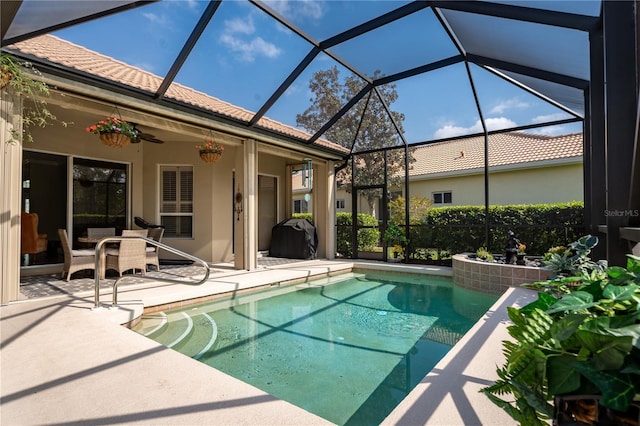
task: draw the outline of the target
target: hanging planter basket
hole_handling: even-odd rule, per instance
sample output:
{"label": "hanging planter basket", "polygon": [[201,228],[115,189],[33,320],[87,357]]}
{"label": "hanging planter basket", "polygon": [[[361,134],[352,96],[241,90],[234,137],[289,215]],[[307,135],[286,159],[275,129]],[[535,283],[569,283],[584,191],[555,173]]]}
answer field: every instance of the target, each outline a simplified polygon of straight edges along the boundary
{"label": "hanging planter basket", "polygon": [[107,146],[117,148],[122,148],[139,138],[140,134],[134,123],[130,123],[122,119],[117,105],[110,115],[94,124],[86,128],[87,132],[98,135],[101,141]]}
{"label": "hanging planter basket", "polygon": [[200,157],[204,162],[209,163],[214,163],[218,161],[221,157],[222,153],[220,152],[214,151],[200,150],[199,153]]}
{"label": "hanging planter basket", "polygon": [[106,132],[104,133],[100,133],[99,136],[102,142],[106,145],[112,147],[120,148],[125,147],[132,141],[128,136],[121,133],[113,132]]}

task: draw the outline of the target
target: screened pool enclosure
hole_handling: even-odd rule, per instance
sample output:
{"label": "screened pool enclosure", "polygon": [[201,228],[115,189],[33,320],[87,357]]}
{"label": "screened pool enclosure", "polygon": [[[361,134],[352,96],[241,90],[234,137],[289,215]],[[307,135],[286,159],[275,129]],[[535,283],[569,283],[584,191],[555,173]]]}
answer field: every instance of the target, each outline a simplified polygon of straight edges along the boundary
{"label": "screened pool enclosure", "polygon": [[[549,132],[553,129],[584,134],[584,173],[585,231],[606,237],[600,255],[618,264],[623,261],[628,238],[637,238],[640,216],[607,214],[614,211],[637,211],[640,201],[637,136],[638,88],[638,63],[636,40],[638,13],[635,2],[629,1],[247,1],[108,1],[49,2],[27,0],[2,3],[2,51],[32,62],[47,75],[69,79],[239,128],[249,128],[302,147],[313,146],[341,159],[337,168],[345,171],[353,196],[378,197],[384,206],[397,190],[409,197],[408,180],[412,148],[462,137],[483,136],[487,142],[491,133],[521,131]],[[144,83],[109,77],[97,70],[46,60],[47,55],[21,50],[21,43],[48,33],[161,77]],[[218,108],[206,108],[196,102],[176,95],[184,85],[221,100]],[[227,103],[244,109],[243,115],[229,115]],[[491,205],[491,186],[486,178],[485,207]],[[491,153],[485,148],[485,170]],[[286,125],[288,130],[275,126],[273,120]],[[342,87],[330,93],[321,88]],[[507,107],[518,114],[505,114]]]}

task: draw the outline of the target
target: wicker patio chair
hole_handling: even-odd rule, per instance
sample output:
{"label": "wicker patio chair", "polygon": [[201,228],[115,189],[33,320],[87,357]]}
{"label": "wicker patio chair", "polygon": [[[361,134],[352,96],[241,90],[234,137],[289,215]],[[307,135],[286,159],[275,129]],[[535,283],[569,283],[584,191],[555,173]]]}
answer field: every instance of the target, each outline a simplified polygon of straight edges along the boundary
{"label": "wicker patio chair", "polygon": [[[155,246],[146,246],[146,261],[147,265],[154,265],[156,270],[159,271],[159,258],[158,254],[159,248]],[[164,233],[164,228],[160,227],[155,228],[148,228],[148,237],[156,241],[160,242]]]}
{"label": "wicker patio chair", "polygon": [[61,279],[64,278],[65,272],[67,275],[67,281],[69,281],[71,274],[77,271],[89,269],[95,271],[95,251],[91,249],[72,250],[66,229],[58,229],[58,233],[62,246],[64,254],[64,265]]}
{"label": "wicker patio chair", "polygon": [[[129,270],[141,270],[141,274],[144,275],[146,271],[146,242],[141,239],[124,239],[119,244],[119,248],[108,248],[106,252],[106,264],[105,271],[111,269],[116,270],[122,277],[122,273]],[[147,229],[142,230],[123,230],[122,236],[140,236],[147,237]]]}

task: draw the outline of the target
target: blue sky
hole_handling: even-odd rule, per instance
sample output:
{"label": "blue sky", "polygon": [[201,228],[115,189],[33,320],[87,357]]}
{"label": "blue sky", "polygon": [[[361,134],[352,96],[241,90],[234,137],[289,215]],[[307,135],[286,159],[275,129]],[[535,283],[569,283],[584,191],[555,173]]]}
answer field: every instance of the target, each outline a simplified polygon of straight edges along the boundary
{"label": "blue sky", "polygon": [[[309,51],[312,46],[246,1],[224,1],[176,78],[177,82],[252,111],[257,111]],[[166,73],[208,3],[195,0],[176,0],[157,3],[56,32],[57,36],[161,76]],[[390,108],[405,114],[404,128],[409,142],[442,138],[481,131],[479,116],[464,65],[459,64],[395,83],[400,97]],[[378,68],[387,75],[454,55],[457,51],[430,11],[426,9],[388,27],[373,31],[336,47],[333,51],[350,64],[370,75]],[[490,129],[532,124],[551,118],[569,118],[568,114],[476,66],[472,66],[471,71],[481,104],[483,115]],[[267,3],[288,18],[313,38],[319,41],[402,5],[405,1],[293,1],[281,0]],[[310,93],[307,84],[313,72],[333,66],[336,62],[321,53],[266,115],[271,118],[295,127],[295,115],[304,111],[309,105]],[[536,130],[540,134],[563,134],[582,130],[580,123]],[[342,77],[350,72],[338,64]]]}

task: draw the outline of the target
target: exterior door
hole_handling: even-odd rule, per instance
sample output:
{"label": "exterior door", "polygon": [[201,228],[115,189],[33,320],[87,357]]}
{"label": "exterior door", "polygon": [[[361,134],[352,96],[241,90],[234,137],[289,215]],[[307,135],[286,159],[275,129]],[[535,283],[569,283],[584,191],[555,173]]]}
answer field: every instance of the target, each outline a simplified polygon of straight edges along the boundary
{"label": "exterior door", "polygon": [[57,229],[67,228],[67,181],[68,169],[66,156],[24,150],[23,154],[22,177],[22,211],[38,214],[38,233],[47,234],[47,252],[24,260],[28,264],[46,264],[59,263],[63,261],[62,252]]}

